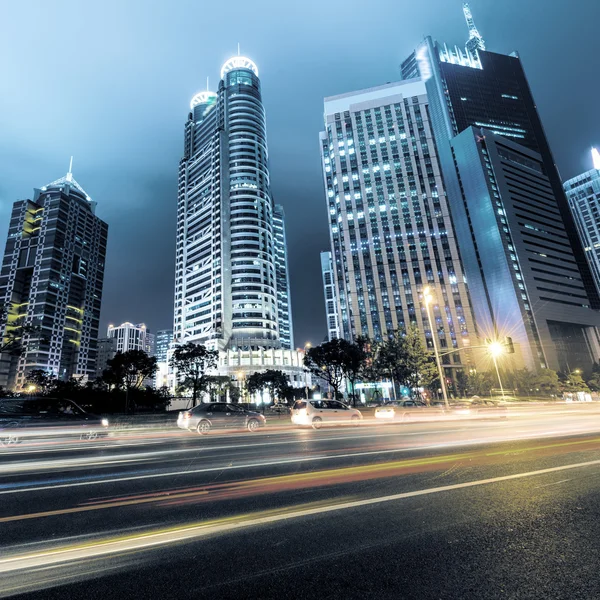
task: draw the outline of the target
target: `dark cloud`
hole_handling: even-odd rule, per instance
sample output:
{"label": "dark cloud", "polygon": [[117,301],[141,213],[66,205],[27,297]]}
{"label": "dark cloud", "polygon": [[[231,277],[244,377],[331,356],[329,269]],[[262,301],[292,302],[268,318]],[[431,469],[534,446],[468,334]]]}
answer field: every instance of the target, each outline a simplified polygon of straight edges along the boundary
{"label": "dark cloud", "polygon": [[[32,189],[65,174],[70,154],[75,155],[74,176],[98,203],[98,214],[110,224],[110,234],[102,321],[145,321],[153,330],[171,325],[172,313],[177,164],[181,154],[183,126],[192,94],[204,87],[207,74],[214,90],[220,66],[236,49],[237,42],[259,65],[267,114],[272,181],[276,201],[285,206],[290,257],[294,321],[297,345],[321,340],[326,334],[318,252],[328,246],[327,220],[319,160],[318,133],[322,126],[323,97],[397,80],[399,63],[426,33],[449,43],[463,44],[467,36],[459,0],[306,1],[293,4],[273,1],[208,3],[191,0],[106,0],[100,3],[36,0],[4,4],[0,51],[4,92],[0,99],[0,245],[4,246],[10,205],[15,199],[30,196]],[[589,146],[600,143],[598,58],[596,30],[600,15],[598,0],[503,0],[471,0],[473,15],[491,50],[520,52],[560,169],[565,178],[589,168]]]}

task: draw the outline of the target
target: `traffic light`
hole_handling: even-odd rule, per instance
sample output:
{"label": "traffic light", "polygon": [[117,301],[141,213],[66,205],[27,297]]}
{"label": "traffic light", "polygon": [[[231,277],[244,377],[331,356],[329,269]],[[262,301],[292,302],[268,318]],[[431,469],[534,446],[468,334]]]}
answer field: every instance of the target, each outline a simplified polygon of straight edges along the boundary
{"label": "traffic light", "polygon": [[515,350],[514,349],[514,343],[513,345],[512,337],[505,337],[505,341],[506,353],[509,354],[514,354]]}

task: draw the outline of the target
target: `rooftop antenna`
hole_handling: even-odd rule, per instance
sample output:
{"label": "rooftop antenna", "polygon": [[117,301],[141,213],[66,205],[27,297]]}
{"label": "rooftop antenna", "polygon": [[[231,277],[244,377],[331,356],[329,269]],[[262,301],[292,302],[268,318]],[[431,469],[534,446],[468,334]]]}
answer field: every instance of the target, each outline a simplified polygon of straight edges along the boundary
{"label": "rooftop antenna", "polygon": [[209,76],[207,76],[206,81],[206,90],[209,91]]}
{"label": "rooftop antenna", "polygon": [[73,156],[71,156],[70,159],[70,163],[68,172],[66,178],[66,180],[70,182],[73,179],[72,174],[72,170]]}
{"label": "rooftop antenna", "polygon": [[238,53],[237,51],[239,57],[240,55],[240,44],[238,41],[237,47]]}
{"label": "rooftop antenna", "polygon": [[474,21],[468,2],[463,2],[463,11],[467,24],[469,32],[469,39],[466,45],[466,49],[473,54],[476,54],[477,50],[485,50],[485,43],[474,22]]}
{"label": "rooftop antenna", "polygon": [[600,154],[596,147],[592,147],[592,151],[591,149],[592,155],[593,165],[594,169],[600,170]]}

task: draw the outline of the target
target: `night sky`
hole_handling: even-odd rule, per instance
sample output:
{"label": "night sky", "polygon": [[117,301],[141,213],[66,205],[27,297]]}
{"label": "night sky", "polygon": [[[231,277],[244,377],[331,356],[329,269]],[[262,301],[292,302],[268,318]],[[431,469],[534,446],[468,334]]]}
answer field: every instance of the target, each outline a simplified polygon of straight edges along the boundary
{"label": "night sky", "polygon": [[[177,167],[182,151],[184,125],[193,93],[205,88],[207,75],[214,92],[222,63],[238,50],[258,64],[267,119],[273,199],[285,207],[296,346],[323,341],[326,331],[318,252],[329,247],[326,206],[320,166],[318,134],[322,127],[323,97],[399,80],[399,64],[425,35],[462,46],[468,37],[460,0],[374,0],[368,3],[351,0],[305,0],[295,3],[268,1],[212,3],[190,0],[105,0],[98,2],[55,0],[3,1],[0,37],[0,63],[3,92],[0,98],[0,247],[4,248],[12,201],[32,196],[32,190],[64,175],[74,154],[73,176],[98,204],[97,214],[110,225],[100,336],[104,336],[107,323],[144,322],[153,330],[172,327]],[[490,51],[520,53],[563,179],[591,168],[590,145],[600,145],[598,30],[600,4],[599,0],[471,0],[471,10]]]}

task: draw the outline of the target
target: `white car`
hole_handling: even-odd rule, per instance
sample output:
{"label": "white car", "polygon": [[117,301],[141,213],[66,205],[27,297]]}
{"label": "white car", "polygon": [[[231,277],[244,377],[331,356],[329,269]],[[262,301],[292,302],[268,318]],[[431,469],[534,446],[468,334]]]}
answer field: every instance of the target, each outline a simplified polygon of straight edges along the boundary
{"label": "white car", "polygon": [[295,403],[291,412],[291,420],[295,425],[312,426],[315,430],[327,425],[350,424],[358,425],[362,419],[362,415],[360,411],[352,408],[342,402],[334,400],[300,400]]}

